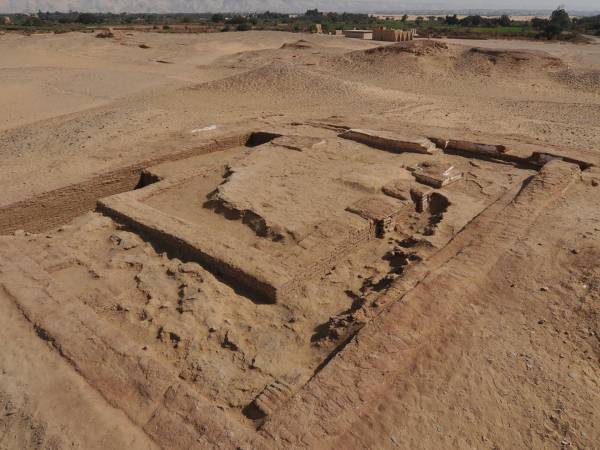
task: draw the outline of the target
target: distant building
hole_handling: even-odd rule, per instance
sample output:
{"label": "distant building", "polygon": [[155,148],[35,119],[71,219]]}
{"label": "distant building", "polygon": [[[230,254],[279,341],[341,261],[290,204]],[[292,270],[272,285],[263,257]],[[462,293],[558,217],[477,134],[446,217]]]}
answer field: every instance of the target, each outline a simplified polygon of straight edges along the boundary
{"label": "distant building", "polygon": [[413,40],[415,34],[415,30],[395,30],[383,28],[380,28],[373,31],[373,40],[393,42],[397,42]]}
{"label": "distant building", "polygon": [[5,25],[12,25],[12,21],[11,17],[7,16],[4,16],[2,22]]}
{"label": "distant building", "polygon": [[367,40],[372,40],[373,38],[373,31],[371,30],[344,30],[344,34],[347,38],[351,38]]}

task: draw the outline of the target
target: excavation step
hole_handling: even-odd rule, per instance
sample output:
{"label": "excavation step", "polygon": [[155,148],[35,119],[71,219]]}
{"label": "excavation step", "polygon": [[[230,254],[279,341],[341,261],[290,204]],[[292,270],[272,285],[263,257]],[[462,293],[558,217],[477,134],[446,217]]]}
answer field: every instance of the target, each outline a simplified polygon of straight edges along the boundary
{"label": "excavation step", "polygon": [[291,398],[294,392],[294,387],[282,380],[275,380],[264,389],[254,400],[245,411],[247,416],[255,420],[261,419],[267,416],[272,416],[285,402]]}

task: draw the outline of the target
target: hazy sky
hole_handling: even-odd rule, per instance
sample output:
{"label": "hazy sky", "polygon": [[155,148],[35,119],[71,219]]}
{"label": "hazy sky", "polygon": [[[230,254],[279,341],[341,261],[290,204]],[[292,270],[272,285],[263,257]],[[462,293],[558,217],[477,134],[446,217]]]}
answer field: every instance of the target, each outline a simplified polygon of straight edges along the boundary
{"label": "hazy sky", "polygon": [[553,9],[560,4],[571,10],[600,10],[600,0],[530,0],[526,2],[519,0],[450,0],[443,1],[429,0],[406,0],[402,1],[386,0],[331,0],[327,1],[311,0],[0,0],[0,12],[22,12],[42,10],[63,10],[129,12],[193,12],[234,11],[262,11],[267,10],[286,12],[294,12],[316,7],[324,11],[401,12],[408,9],[429,10],[478,9],[534,10],[539,9]]}

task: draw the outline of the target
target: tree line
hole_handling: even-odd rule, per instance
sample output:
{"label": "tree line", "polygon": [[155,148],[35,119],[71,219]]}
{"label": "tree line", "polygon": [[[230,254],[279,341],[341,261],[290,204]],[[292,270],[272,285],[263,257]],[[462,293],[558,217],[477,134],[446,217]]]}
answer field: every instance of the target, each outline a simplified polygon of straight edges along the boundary
{"label": "tree line", "polygon": [[391,28],[452,29],[472,29],[483,28],[503,30],[517,34],[526,29],[537,34],[533,36],[554,39],[559,38],[565,33],[587,33],[600,35],[600,16],[571,18],[565,9],[559,7],[546,19],[534,18],[530,21],[514,21],[507,15],[491,18],[478,15],[470,15],[460,18],[456,15],[417,17],[411,21],[406,14],[399,18],[380,18],[365,14],[349,13],[322,12],[317,9],[308,9],[304,14],[292,15],[266,11],[261,13],[247,14],[200,13],[196,14],[144,14],[124,13],[120,14],[77,12],[39,12],[35,15],[15,14],[10,16],[12,25],[27,27],[49,27],[60,25],[96,26],[100,25],[111,26],[138,24],[163,25],[167,29],[169,24],[182,24],[203,23],[224,31],[244,31],[252,29],[276,29],[292,31],[313,31],[319,23],[325,32],[332,32],[336,29],[369,28],[384,26]]}

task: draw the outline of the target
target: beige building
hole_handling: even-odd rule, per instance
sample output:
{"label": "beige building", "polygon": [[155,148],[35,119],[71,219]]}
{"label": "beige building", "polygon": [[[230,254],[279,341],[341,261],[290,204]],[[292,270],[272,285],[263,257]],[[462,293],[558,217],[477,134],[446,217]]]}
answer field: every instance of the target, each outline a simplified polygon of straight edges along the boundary
{"label": "beige building", "polygon": [[371,30],[344,30],[344,34],[347,38],[351,38],[368,40],[372,40],[373,38],[373,31]]}
{"label": "beige building", "polygon": [[5,25],[12,25],[12,19],[8,16],[4,16],[3,19],[2,23]]}
{"label": "beige building", "polygon": [[381,28],[373,31],[373,40],[393,42],[409,41],[413,39],[415,34],[413,30],[396,30]]}

